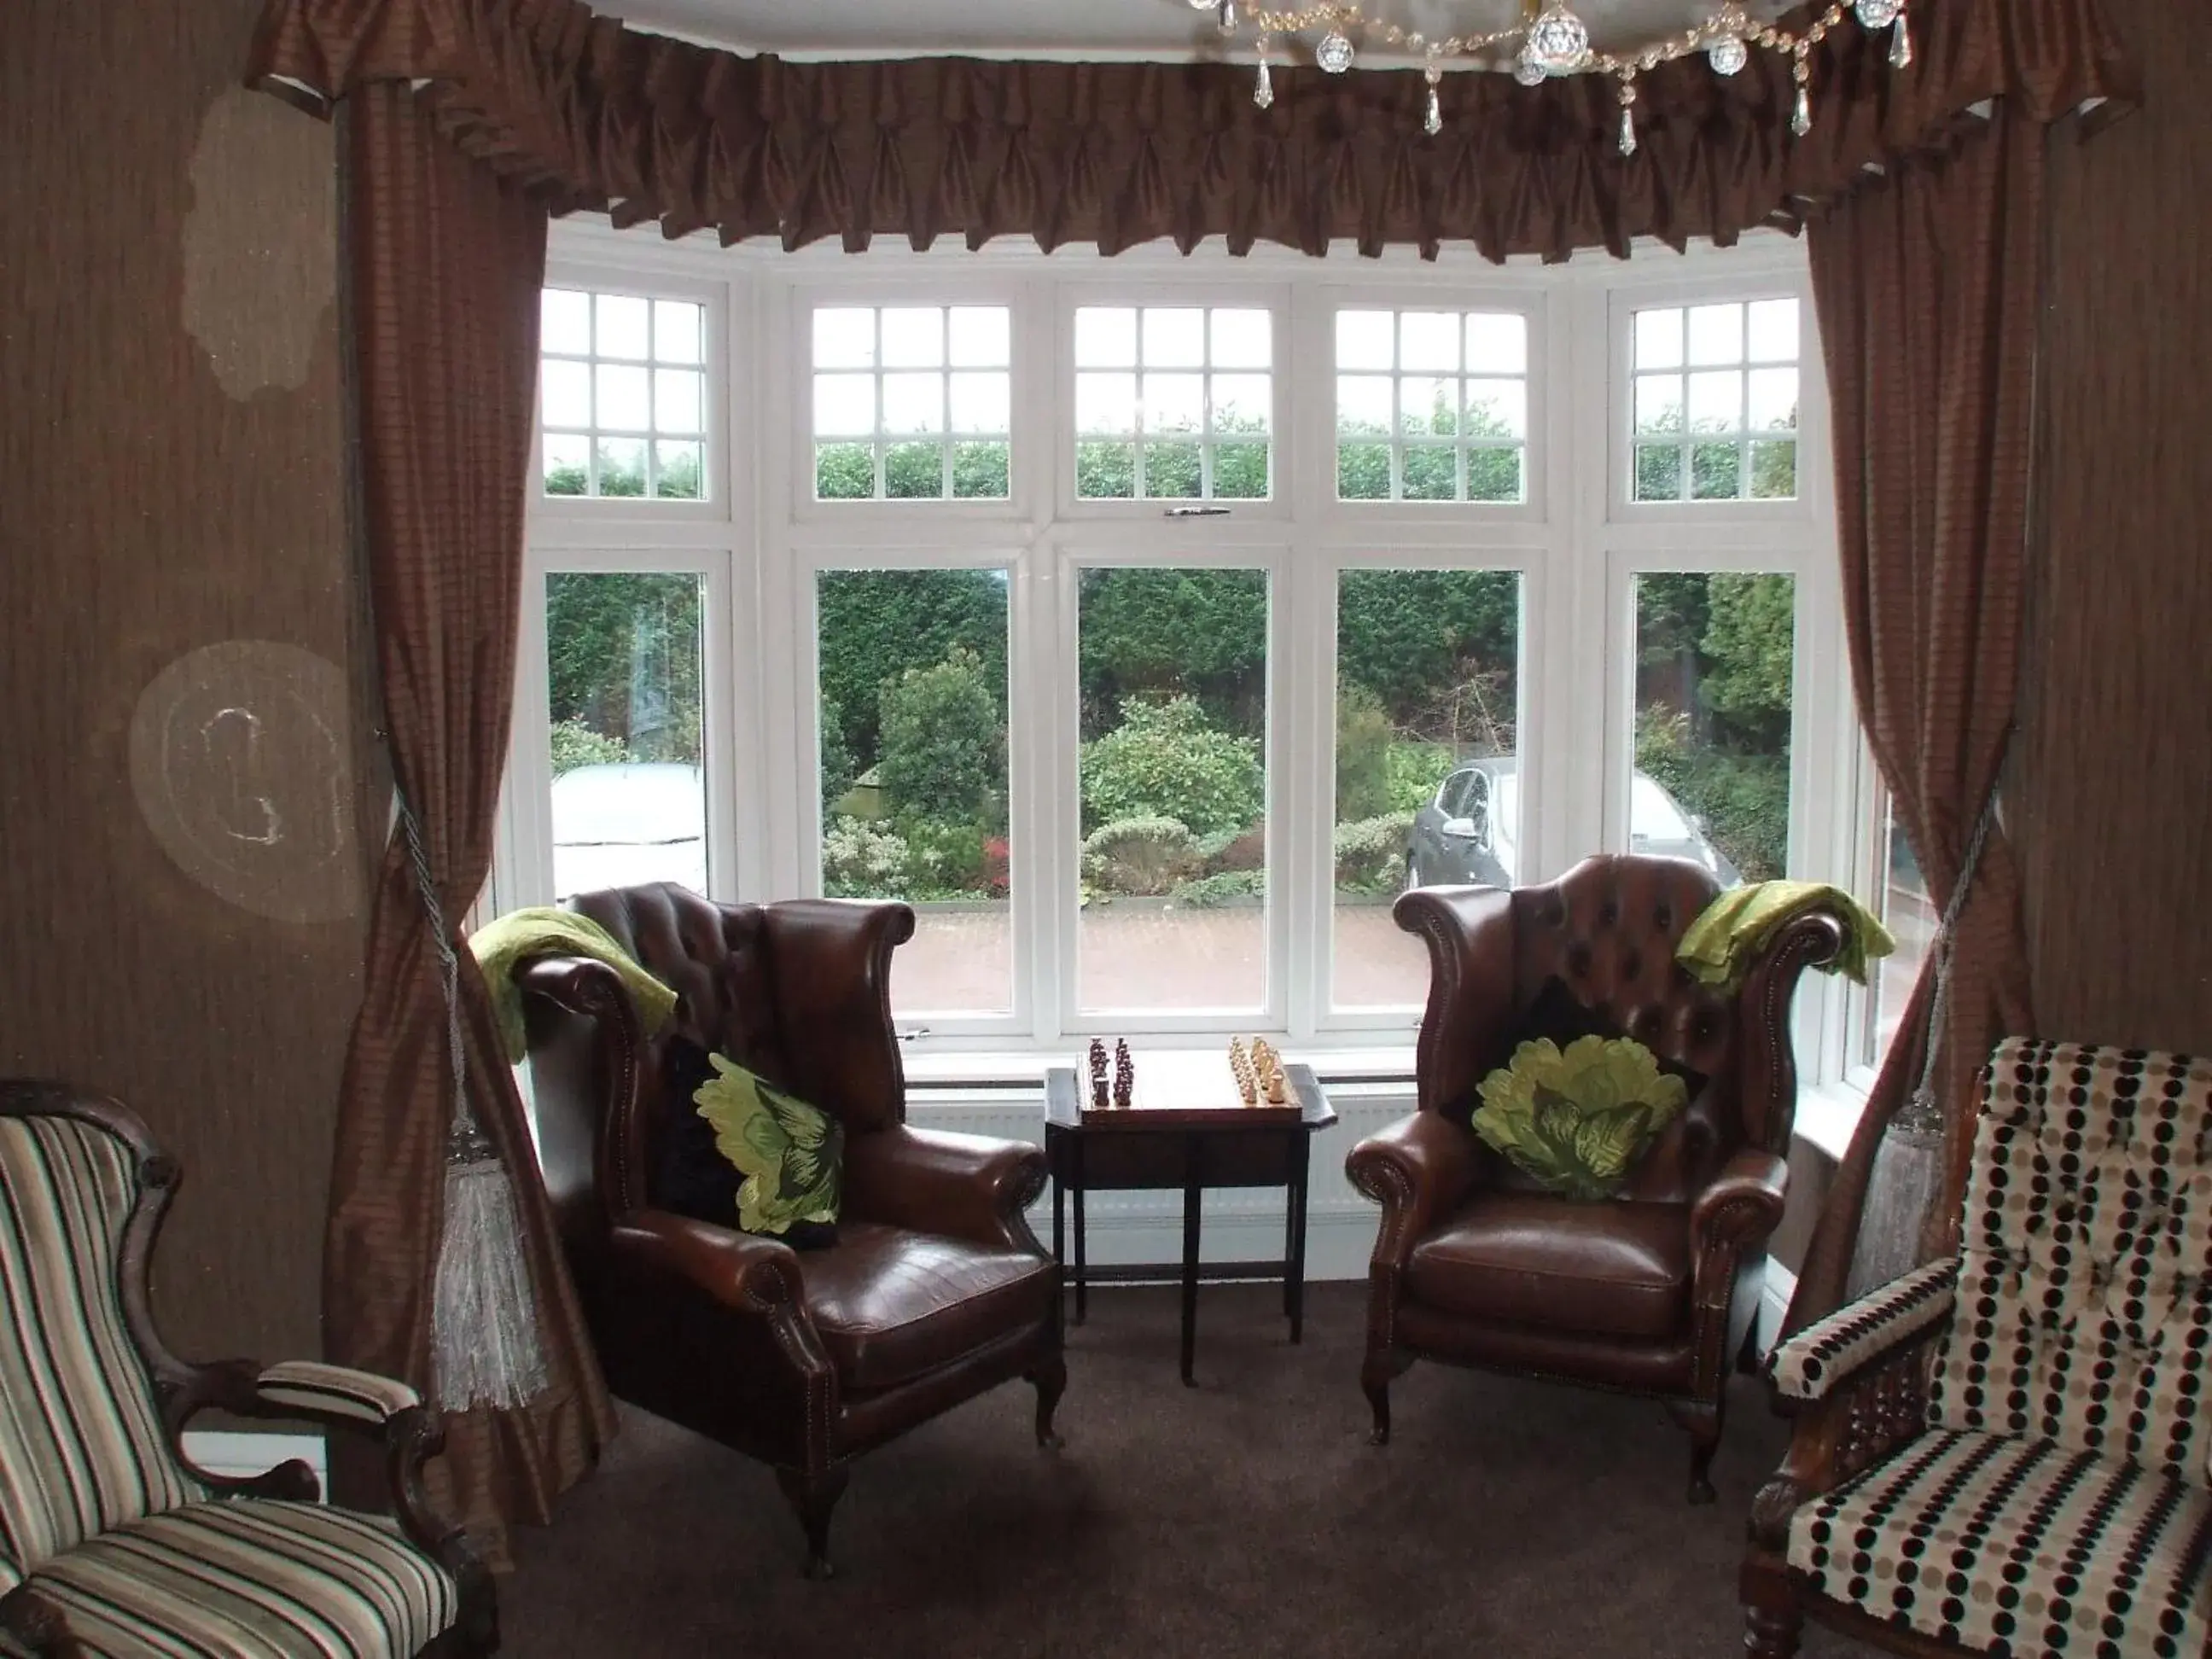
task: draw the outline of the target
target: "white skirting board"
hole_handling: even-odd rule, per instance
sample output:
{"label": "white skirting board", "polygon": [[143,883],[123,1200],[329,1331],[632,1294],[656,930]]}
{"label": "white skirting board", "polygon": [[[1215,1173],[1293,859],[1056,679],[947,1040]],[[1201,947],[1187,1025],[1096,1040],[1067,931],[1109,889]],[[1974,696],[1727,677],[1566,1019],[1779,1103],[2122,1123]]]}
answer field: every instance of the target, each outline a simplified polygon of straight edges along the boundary
{"label": "white skirting board", "polygon": [[182,1440],[186,1458],[210,1474],[232,1479],[249,1478],[261,1474],[295,1458],[312,1466],[319,1484],[327,1488],[327,1455],[325,1437],[310,1434],[216,1431],[187,1431]]}
{"label": "white skirting board", "polygon": [[1777,1341],[1796,1285],[1796,1276],[1789,1269],[1770,1256],[1765,1262],[1765,1280],[1756,1327],[1758,1345],[1762,1354],[1771,1352]]}

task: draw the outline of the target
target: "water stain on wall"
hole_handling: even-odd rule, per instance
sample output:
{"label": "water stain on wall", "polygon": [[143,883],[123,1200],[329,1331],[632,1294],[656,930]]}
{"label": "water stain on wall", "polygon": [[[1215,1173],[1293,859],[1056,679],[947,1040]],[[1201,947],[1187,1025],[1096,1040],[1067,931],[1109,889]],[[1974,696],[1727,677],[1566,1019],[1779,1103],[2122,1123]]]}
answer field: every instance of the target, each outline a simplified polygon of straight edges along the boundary
{"label": "water stain on wall", "polygon": [[297,117],[275,99],[237,87],[221,94],[207,109],[188,172],[192,201],[183,226],[183,322],[204,353],[224,392],[240,401],[269,387],[298,388],[307,382],[317,340],[336,294],[337,185],[328,145],[298,143]]}

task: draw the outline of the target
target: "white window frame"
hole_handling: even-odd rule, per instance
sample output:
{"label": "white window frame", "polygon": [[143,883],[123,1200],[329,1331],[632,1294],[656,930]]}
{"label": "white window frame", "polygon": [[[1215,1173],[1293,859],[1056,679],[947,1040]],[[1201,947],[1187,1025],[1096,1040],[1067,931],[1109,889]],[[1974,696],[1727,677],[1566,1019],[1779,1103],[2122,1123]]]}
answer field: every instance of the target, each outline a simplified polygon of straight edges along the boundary
{"label": "white window frame", "polygon": [[[1014,1011],[1000,1017],[921,1016],[916,1054],[1063,1056],[1093,1032],[1206,1044],[1252,1029],[1304,1048],[1407,1050],[1419,1008],[1335,1008],[1332,851],[1337,583],[1348,569],[1510,568],[1522,574],[1520,750],[1522,880],[1549,880],[1588,850],[1626,845],[1625,795],[1632,764],[1629,575],[1641,568],[1789,570],[1799,595],[1792,737],[1791,874],[1866,886],[1875,802],[1850,697],[1834,551],[1825,388],[1803,248],[1786,237],[1751,235],[1738,248],[1494,266],[1458,249],[1430,264],[1400,248],[1368,261],[1345,249],[1325,262],[1267,247],[1233,261],[1217,242],[1188,257],[1150,246],[1113,258],[995,243],[980,251],[719,249],[708,238],[661,244],[577,217],[556,225],[548,284],[708,300],[711,499],[693,502],[546,499],[531,491],[529,581],[557,568],[704,568],[708,573],[709,852],[716,899],[766,900],[819,892],[815,578],[823,568],[1005,566],[1009,571],[1009,844],[1013,872]],[[1236,1016],[1085,1014],[1077,981],[1076,574],[1087,565],[1169,564],[1269,570],[1267,1006]],[[1012,445],[1006,501],[814,501],[810,343],[815,305],[1006,304],[1012,312]],[[1097,501],[1074,497],[1073,318],[1078,306],[1261,306],[1273,315],[1273,495],[1265,501]],[[1528,500],[1520,503],[1337,501],[1334,319],[1338,307],[1518,311],[1528,318]],[[1786,295],[1801,300],[1799,496],[1792,501],[1630,502],[1629,313],[1648,307]],[[501,904],[540,902],[550,892],[542,611],[526,616],[498,872]],[[1798,1003],[1800,1064],[1806,1080],[1844,1081],[1856,1016],[1839,983],[1815,975]],[[1194,518],[1170,510],[1198,504],[1230,510]]]}

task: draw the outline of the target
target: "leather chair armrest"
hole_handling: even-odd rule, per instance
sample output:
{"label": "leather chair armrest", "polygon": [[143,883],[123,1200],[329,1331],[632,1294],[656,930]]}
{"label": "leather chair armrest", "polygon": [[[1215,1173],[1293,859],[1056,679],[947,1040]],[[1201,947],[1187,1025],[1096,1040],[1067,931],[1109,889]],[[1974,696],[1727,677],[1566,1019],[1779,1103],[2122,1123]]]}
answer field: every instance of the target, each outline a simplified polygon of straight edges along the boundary
{"label": "leather chair armrest", "polygon": [[1741,1247],[1756,1243],[1768,1237],[1782,1219],[1789,1178],[1788,1164],[1781,1156],[1756,1147],[1740,1148],[1693,1201],[1690,1218],[1693,1249],[1717,1243]]}
{"label": "leather chair armrest", "polygon": [[797,1254],[783,1243],[660,1211],[646,1209],[628,1212],[609,1229],[609,1254],[616,1260],[681,1279],[732,1310],[760,1316],[787,1312],[805,1321],[803,1280]]}
{"label": "leather chair armrest", "polygon": [[1373,1255],[1376,1262],[1401,1267],[1414,1244],[1460,1203],[1474,1185],[1481,1170],[1480,1151],[1474,1133],[1430,1111],[1420,1111],[1389,1125],[1360,1142],[1346,1158],[1346,1176],[1362,1194],[1382,1205],[1384,1212]]}
{"label": "leather chair armrest", "polygon": [[512,981],[526,996],[541,996],[569,1013],[602,1018],[623,1018],[635,1024],[635,1012],[614,969],[605,963],[589,957],[541,955],[516,964]]}
{"label": "leather chair armrest", "polygon": [[1798,1080],[1790,1029],[1790,1008],[1805,970],[1832,961],[1843,949],[1845,935],[1843,918],[1832,908],[1812,908],[1793,916],[1768,938],[1735,995],[1741,1040],[1737,1068],[1739,1098],[1745,1133],[1753,1145],[1785,1146],[1797,1098]]}
{"label": "leather chair armrest", "polygon": [[1430,992],[1419,1032],[1416,1068],[1418,1105],[1425,1114],[1471,1103],[1479,1080],[1504,1060],[1515,1003],[1515,933],[1510,891],[1476,886],[1417,889],[1400,896],[1392,910],[1400,929],[1420,935],[1428,947],[1431,968]]}
{"label": "leather chair armrest", "polygon": [[1024,1213],[1046,1185],[1047,1168],[1043,1152],[1029,1143],[974,1135],[899,1127],[848,1137],[844,1164],[844,1196],[847,1211],[856,1217],[918,1231],[1036,1251],[1039,1248]]}

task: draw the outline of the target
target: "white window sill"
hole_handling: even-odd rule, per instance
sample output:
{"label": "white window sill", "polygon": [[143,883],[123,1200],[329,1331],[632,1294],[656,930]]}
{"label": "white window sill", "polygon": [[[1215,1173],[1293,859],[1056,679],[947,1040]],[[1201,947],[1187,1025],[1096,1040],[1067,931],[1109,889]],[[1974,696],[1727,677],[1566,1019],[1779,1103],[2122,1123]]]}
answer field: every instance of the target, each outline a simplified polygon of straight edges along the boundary
{"label": "white window sill", "polygon": [[1801,1086],[1794,1124],[1794,1133],[1840,1164],[1847,1152],[1869,1098],[1866,1090],[1847,1080]]}
{"label": "white window sill", "polygon": [[[1040,1089],[1048,1067],[1082,1067],[1088,1042],[1062,1050],[909,1051],[903,1056],[905,1079],[911,1089],[926,1092],[979,1089]],[[1337,1047],[1284,1045],[1281,1051],[1285,1062],[1310,1065],[1321,1082],[1370,1083],[1409,1086],[1413,1079],[1415,1051],[1412,1045]]]}

